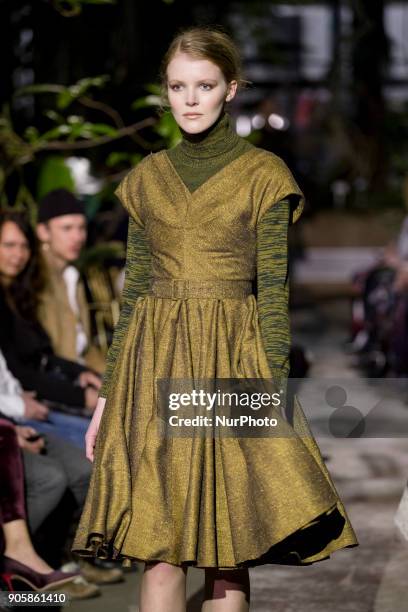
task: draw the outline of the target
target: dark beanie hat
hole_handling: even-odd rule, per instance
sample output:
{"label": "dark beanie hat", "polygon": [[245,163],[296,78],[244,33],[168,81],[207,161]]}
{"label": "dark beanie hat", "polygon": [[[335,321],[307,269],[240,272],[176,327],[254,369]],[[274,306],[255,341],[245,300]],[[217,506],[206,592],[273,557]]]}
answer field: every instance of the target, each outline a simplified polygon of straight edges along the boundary
{"label": "dark beanie hat", "polygon": [[42,223],[59,216],[73,214],[80,214],[85,215],[84,205],[72,193],[65,189],[56,189],[47,193],[43,199],[39,202],[38,223]]}

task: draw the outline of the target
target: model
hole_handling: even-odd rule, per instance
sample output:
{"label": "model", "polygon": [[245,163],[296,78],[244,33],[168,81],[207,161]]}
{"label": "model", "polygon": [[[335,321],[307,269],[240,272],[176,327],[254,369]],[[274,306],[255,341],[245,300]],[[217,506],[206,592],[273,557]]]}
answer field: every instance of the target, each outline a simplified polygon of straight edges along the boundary
{"label": "model", "polygon": [[[121,314],[108,357],[107,370],[97,407],[86,436],[87,455],[94,465],[88,496],[73,545],[75,553],[145,562],[139,601],[140,612],[184,612],[187,566],[205,569],[205,599],[202,610],[239,612],[249,610],[249,567],[267,563],[306,565],[329,557],[334,550],[357,545],[356,537],[312,434],[257,437],[202,435],[202,427],[193,428],[188,436],[163,435],[157,403],[157,379],[264,379],[283,380],[288,376],[290,339],[288,318],[287,227],[301,216],[304,197],[285,163],[273,153],[254,146],[236,134],[225,106],[233,99],[242,81],[238,48],[220,28],[192,27],[177,34],[163,59],[161,71],[164,95],[184,138],[176,147],[146,156],[122,181],[116,193],[130,215],[125,282]],[[253,292],[253,279],[257,279],[257,297]],[[308,423],[298,421],[305,432]]]}

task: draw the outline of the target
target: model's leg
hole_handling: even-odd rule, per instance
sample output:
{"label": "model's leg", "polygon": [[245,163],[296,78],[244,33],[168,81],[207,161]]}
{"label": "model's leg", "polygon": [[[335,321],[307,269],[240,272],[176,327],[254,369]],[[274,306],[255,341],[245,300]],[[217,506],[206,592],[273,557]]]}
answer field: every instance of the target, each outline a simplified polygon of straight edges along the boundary
{"label": "model's leg", "polygon": [[245,568],[236,570],[220,570],[216,568],[205,568],[205,592],[202,612],[248,612],[250,601],[250,585],[248,569]]}
{"label": "model's leg", "polygon": [[178,566],[163,562],[145,563],[144,571],[141,582],[140,591],[139,604],[140,612],[185,612],[186,608],[186,583],[187,567]]}

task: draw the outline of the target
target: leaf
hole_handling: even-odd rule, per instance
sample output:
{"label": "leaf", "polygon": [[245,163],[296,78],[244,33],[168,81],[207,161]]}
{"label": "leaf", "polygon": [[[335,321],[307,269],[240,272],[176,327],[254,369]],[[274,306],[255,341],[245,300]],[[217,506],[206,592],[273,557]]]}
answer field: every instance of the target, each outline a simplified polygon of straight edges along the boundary
{"label": "leaf", "polygon": [[24,135],[24,139],[28,141],[29,143],[34,144],[39,140],[40,136],[38,129],[34,126],[30,126],[25,130]]}
{"label": "leaf", "polygon": [[103,5],[112,4],[116,4],[116,0],[52,0],[55,7],[57,11],[61,13],[65,17],[73,17],[79,15],[82,11],[82,5],[86,4]]}
{"label": "leaf", "polygon": [[150,95],[146,96],[145,96],[134,101],[131,106],[132,110],[137,110],[141,108],[152,107],[159,107],[161,103],[161,97],[153,94]]}
{"label": "leaf", "polygon": [[88,77],[81,79],[75,84],[69,87],[70,92],[76,97],[78,97],[86,93],[89,88],[94,87],[100,88],[104,86],[110,79],[109,75],[99,75],[95,77]]}
{"label": "leaf", "polygon": [[128,153],[124,152],[114,151],[109,154],[105,162],[108,167],[113,167],[121,163],[121,162],[128,161],[130,157]]}
{"label": "leaf", "polygon": [[88,123],[89,128],[91,131],[93,135],[107,135],[113,137],[117,136],[118,130],[118,129],[108,124],[100,123]]}
{"label": "leaf", "polygon": [[132,166],[136,165],[140,162],[143,157],[143,155],[139,153],[135,153],[131,154],[132,153],[122,152],[116,151],[109,154],[105,162],[108,167],[113,167],[125,162]]}
{"label": "leaf", "polygon": [[83,117],[82,116],[74,115],[69,115],[67,118],[67,123],[70,125],[84,124],[85,121]]}
{"label": "leaf", "polygon": [[132,166],[134,166],[138,164],[143,158],[144,157],[142,154],[138,153],[135,153],[130,156],[130,161]]}
{"label": "leaf", "polygon": [[39,201],[46,193],[54,189],[64,188],[70,191],[74,191],[75,185],[71,169],[66,165],[64,156],[56,155],[47,155],[42,162],[38,173],[37,188],[37,196]]}
{"label": "leaf", "polygon": [[59,94],[57,98],[57,108],[61,110],[65,109],[66,108],[72,103],[75,98],[74,97],[69,89],[66,89]]}
{"label": "leaf", "polygon": [[73,141],[81,137],[86,139],[92,137],[92,132],[89,128],[89,124],[82,122],[83,123],[78,123],[71,125],[71,128],[68,141]]}
{"label": "leaf", "polygon": [[144,87],[145,89],[152,94],[159,95],[159,97],[161,93],[161,89],[160,85],[153,83],[148,83],[144,85]]}
{"label": "leaf", "polygon": [[155,132],[165,139],[167,147],[173,147],[180,141],[181,137],[180,131],[178,125],[173,116],[170,112],[165,112],[160,118],[153,128]]}
{"label": "leaf", "polygon": [[65,118],[61,115],[55,111],[51,109],[44,111],[43,115],[55,122],[60,124],[64,122],[65,122]]}
{"label": "leaf", "polygon": [[38,139],[39,142],[43,141],[47,141],[57,139],[61,137],[70,134],[71,130],[70,126],[66,124],[61,125],[57,126],[46,132],[40,135]]}
{"label": "leaf", "polygon": [[14,91],[13,97],[17,97],[21,95],[33,94],[52,93],[60,93],[66,89],[64,86],[55,84],[35,84],[31,85],[25,86]]}
{"label": "leaf", "polygon": [[58,97],[57,102],[58,108],[62,109],[66,108],[74,101],[85,94],[92,87],[102,88],[110,78],[109,75],[99,75],[95,77],[89,77],[81,79],[76,83],[61,91]]}

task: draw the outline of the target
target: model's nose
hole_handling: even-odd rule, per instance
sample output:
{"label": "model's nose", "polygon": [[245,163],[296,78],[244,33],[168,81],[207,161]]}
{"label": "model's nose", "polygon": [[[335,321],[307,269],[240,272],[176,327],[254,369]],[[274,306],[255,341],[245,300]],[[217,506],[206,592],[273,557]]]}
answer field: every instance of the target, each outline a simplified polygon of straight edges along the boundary
{"label": "model's nose", "polygon": [[194,93],[194,89],[193,91],[188,91],[187,94],[186,104],[189,106],[195,105],[197,103],[195,91]]}

